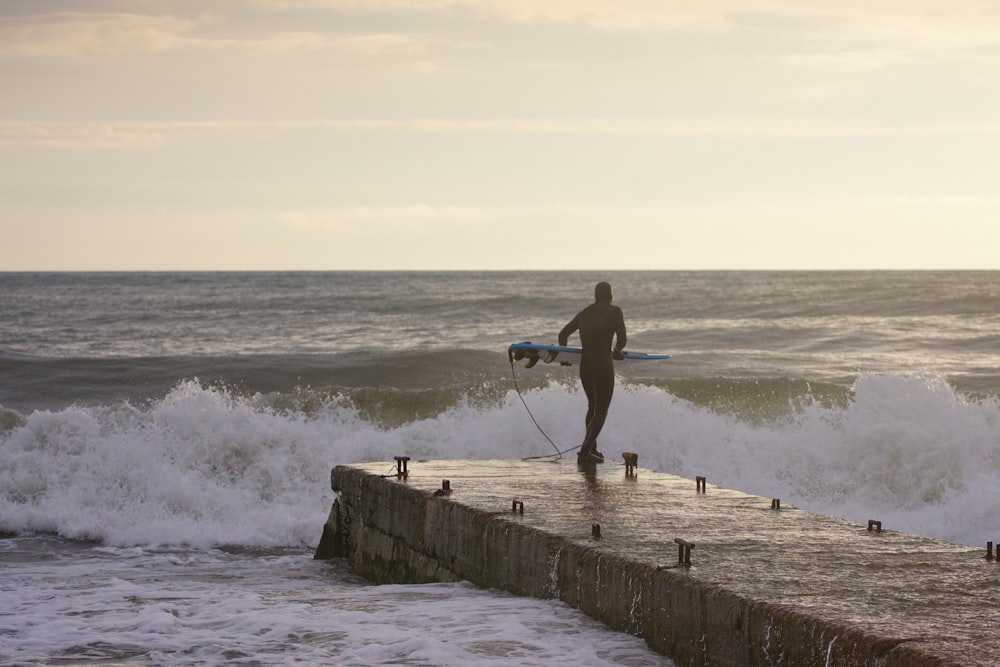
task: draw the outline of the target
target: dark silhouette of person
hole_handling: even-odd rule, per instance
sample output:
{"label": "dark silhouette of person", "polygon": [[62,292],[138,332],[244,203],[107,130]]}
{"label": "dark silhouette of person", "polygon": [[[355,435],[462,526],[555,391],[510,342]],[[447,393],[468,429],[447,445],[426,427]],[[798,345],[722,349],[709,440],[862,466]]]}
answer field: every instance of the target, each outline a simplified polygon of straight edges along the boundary
{"label": "dark silhouette of person", "polygon": [[614,360],[624,358],[623,353],[627,340],[623,311],[612,303],[613,298],[611,286],[608,282],[599,282],[595,288],[595,302],[578,313],[559,333],[559,345],[566,346],[569,338],[574,332],[579,331],[582,350],[580,366],[580,378],[587,397],[586,433],[577,458],[579,463],[604,463],[604,455],[597,450],[597,439],[605,423],[614,390]]}

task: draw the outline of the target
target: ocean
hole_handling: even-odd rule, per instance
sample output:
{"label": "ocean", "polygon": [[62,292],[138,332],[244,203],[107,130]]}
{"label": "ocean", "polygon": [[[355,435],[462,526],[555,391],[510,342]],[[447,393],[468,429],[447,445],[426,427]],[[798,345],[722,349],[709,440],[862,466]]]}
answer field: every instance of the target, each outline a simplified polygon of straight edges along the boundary
{"label": "ocean", "polygon": [[610,631],[557,601],[523,599],[462,584],[374,587],[354,577],[343,563],[312,560],[333,497],[328,478],[333,465],[393,458],[484,459],[549,456],[582,440],[585,400],[573,367],[510,365],[505,346],[516,341],[555,342],[559,328],[591,300],[595,282],[608,279],[625,314],[631,351],[672,353],[670,361],[619,363],[616,394],[599,446],[614,461],[622,450],[636,451],[641,467],[691,477],[859,522],[878,516],[888,528],[975,546],[1000,539],[1000,277],[994,272],[736,272],[0,273],[0,665],[671,665],[636,638]]}

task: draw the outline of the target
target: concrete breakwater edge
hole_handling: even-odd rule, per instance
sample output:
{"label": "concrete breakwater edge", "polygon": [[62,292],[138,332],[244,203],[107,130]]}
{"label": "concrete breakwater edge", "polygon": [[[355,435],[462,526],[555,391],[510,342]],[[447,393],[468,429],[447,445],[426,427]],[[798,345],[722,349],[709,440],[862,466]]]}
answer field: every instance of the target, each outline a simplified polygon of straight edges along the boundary
{"label": "concrete breakwater edge", "polygon": [[773,498],[763,498],[676,476],[612,464],[583,469],[567,459],[556,463],[508,461],[408,461],[403,457],[396,461],[335,467],[330,482],[337,495],[315,557],[347,557],[353,571],[375,583],[417,583],[464,580],[521,595],[560,600],[615,629],[644,638],[650,647],[682,665],[825,665],[851,666],[996,665],[1000,659],[1000,563],[983,550],[892,531],[876,518],[864,525],[800,510]]}

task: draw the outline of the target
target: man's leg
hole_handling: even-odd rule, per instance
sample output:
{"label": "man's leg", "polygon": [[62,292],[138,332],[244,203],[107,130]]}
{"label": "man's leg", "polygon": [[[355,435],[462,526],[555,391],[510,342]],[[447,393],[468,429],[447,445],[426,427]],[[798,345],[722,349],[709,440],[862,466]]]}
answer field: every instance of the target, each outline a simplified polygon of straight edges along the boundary
{"label": "man's leg", "polygon": [[585,433],[582,445],[578,454],[578,458],[583,459],[587,458],[592,448],[588,438],[591,424],[594,418],[597,402],[596,387],[592,373],[588,373],[585,369],[581,369],[581,381],[587,400],[587,410],[585,418]]}
{"label": "man's leg", "polygon": [[614,377],[613,372],[609,374],[588,374],[584,383],[584,387],[588,397],[588,414],[586,434],[580,453],[581,458],[590,458],[597,462],[603,461],[603,454],[597,451],[597,439],[605,423],[614,390]]}
{"label": "man's leg", "polygon": [[589,446],[589,450],[596,453],[597,439],[604,426],[613,396],[614,386],[614,380],[613,376],[609,378],[603,378],[594,382],[594,408],[592,416],[587,426],[587,433],[585,441]]}

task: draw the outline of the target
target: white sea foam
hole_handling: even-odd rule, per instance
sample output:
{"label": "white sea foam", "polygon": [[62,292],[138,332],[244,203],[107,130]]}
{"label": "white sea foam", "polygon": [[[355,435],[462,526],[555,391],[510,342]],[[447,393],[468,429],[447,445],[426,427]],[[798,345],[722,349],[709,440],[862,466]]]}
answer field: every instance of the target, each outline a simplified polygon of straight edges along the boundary
{"label": "white sea foam", "polygon": [[[65,560],[5,564],[5,584],[0,590],[0,664],[23,664],[61,659],[78,664],[186,665],[263,664],[386,665],[632,665],[636,667],[673,664],[647,649],[640,639],[609,630],[559,602],[519,598],[462,584],[369,587],[341,570],[341,565],[309,560],[303,553],[267,554],[137,548],[93,547],[75,550]],[[60,545],[51,540],[46,546],[59,554]]]}
{"label": "white sea foam", "polygon": [[1000,472],[1000,406],[995,399],[971,402],[958,396],[944,381],[931,377],[871,376],[857,380],[853,399],[845,409],[809,406],[785,420],[767,425],[750,425],[657,395],[648,389],[618,397],[607,428],[613,432],[628,428],[626,424],[642,423],[641,434],[629,447],[640,454],[640,463],[646,467],[690,477],[702,474],[717,484],[772,498],[777,497],[800,508],[838,516],[862,523],[874,517],[893,529],[975,546],[994,540],[1000,516],[1000,491],[995,482]]}
{"label": "white sea foam", "polygon": [[[71,538],[93,538],[110,545],[238,545],[262,547],[315,545],[332,499],[328,473],[335,464],[384,460],[403,454],[418,458],[506,459],[553,453],[553,448],[535,428],[514,392],[493,408],[460,404],[437,416],[389,428],[364,419],[352,408],[336,403],[310,414],[276,411],[259,400],[240,398],[189,380],[146,409],[128,405],[35,412],[0,439],[5,464],[0,472],[0,530],[48,532]],[[860,378],[846,409],[810,405],[775,423],[752,424],[696,406],[649,386],[619,388],[600,445],[615,460],[621,450],[637,451],[642,467],[686,476],[705,475],[714,483],[860,522],[876,517],[890,528],[972,545],[994,539],[1000,513],[1000,407],[993,398],[973,403],[960,397],[944,381],[925,377],[874,376]],[[526,392],[524,399],[546,433],[563,449],[578,443],[583,431],[584,395],[561,384]]]}

